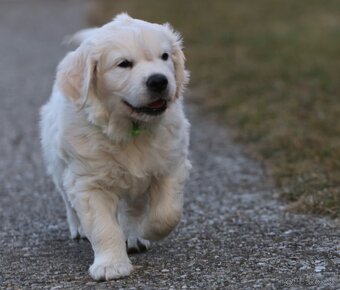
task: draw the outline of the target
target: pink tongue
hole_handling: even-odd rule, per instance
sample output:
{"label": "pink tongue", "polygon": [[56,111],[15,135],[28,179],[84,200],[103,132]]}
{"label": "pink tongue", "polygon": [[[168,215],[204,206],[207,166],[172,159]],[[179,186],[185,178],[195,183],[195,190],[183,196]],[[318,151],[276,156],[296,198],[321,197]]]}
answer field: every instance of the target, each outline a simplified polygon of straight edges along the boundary
{"label": "pink tongue", "polygon": [[147,105],[148,108],[157,109],[158,109],[164,106],[165,101],[163,100],[158,100],[156,101],[151,103]]}

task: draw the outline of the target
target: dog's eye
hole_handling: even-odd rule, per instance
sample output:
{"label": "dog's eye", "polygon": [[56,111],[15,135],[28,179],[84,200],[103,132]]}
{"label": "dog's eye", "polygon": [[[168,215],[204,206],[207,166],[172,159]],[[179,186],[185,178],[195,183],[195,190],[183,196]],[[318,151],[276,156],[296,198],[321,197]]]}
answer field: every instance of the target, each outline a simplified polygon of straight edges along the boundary
{"label": "dog's eye", "polygon": [[168,60],[169,56],[168,53],[163,53],[161,57],[163,61],[164,59],[164,61]]}
{"label": "dog's eye", "polygon": [[132,62],[127,60],[124,60],[118,64],[119,67],[124,68],[132,68],[133,64]]}

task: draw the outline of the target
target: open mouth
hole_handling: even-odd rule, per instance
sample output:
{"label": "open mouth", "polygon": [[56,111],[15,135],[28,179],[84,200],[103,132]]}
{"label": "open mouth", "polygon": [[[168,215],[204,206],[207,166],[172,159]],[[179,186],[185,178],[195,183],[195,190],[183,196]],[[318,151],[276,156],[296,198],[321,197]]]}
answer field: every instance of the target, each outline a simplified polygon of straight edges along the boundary
{"label": "open mouth", "polygon": [[167,108],[167,101],[163,99],[159,99],[155,101],[150,103],[145,106],[139,107],[135,107],[128,103],[129,102],[124,101],[124,103],[134,111],[138,113],[141,113],[151,115],[158,115],[164,112]]}

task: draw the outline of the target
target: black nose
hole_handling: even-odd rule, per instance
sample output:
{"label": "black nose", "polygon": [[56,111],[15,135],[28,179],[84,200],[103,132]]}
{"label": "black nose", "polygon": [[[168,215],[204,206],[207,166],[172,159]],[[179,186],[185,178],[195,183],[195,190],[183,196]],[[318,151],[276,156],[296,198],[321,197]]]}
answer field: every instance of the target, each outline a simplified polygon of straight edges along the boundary
{"label": "black nose", "polygon": [[154,92],[162,93],[160,92],[162,92],[167,88],[168,82],[167,78],[164,75],[160,74],[152,74],[147,80],[146,84],[148,89]]}

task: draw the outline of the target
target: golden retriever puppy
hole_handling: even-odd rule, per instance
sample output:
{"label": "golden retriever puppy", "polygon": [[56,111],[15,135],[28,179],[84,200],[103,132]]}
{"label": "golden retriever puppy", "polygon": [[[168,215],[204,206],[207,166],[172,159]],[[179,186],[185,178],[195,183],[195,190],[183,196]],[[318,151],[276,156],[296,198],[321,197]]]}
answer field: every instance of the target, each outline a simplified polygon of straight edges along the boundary
{"label": "golden retriever puppy", "polygon": [[120,14],[111,22],[101,27],[81,31],[71,39],[80,45],[73,51],[67,54],[58,67],[56,79],[50,99],[41,109],[41,142],[48,170],[66,205],[67,218],[72,238],[87,237],[94,249],[94,261],[89,271],[94,280],[109,280],[129,275],[133,269],[126,250],[142,251],[149,247],[149,240],[156,240],[166,237],[179,222],[183,203],[183,187],[191,166],[188,160],[189,124],[183,112],[182,95],[188,79],[180,37],[168,24],[160,25],[134,19],[125,14]]}

